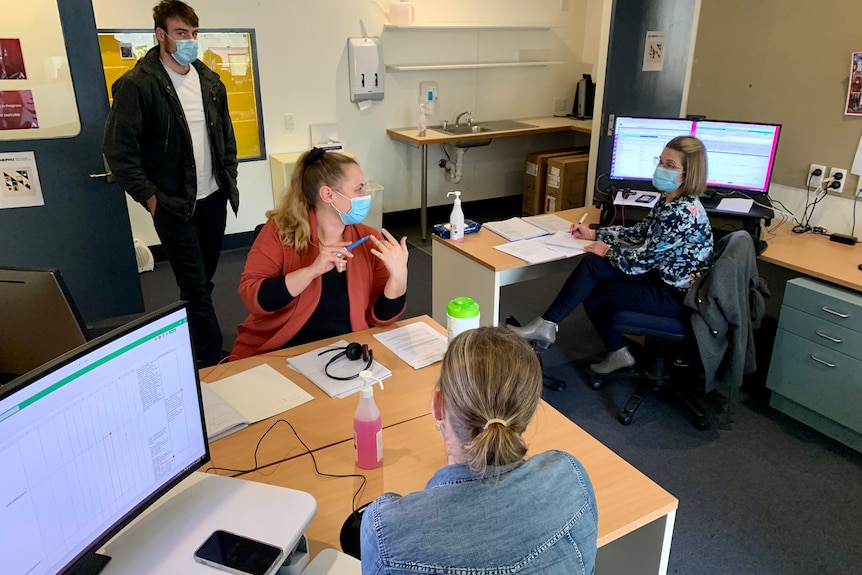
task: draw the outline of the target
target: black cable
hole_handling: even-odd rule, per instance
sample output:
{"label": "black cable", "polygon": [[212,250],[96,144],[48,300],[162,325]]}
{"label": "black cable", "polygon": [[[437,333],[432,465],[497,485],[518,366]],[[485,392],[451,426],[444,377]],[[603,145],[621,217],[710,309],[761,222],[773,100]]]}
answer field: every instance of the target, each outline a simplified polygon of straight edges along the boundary
{"label": "black cable", "polygon": [[[316,459],[312,450],[306,445],[290,422],[284,419],[278,419],[262,434],[257,443],[253,454],[255,467],[251,469],[241,470],[212,466],[206,470],[207,474],[211,471],[222,471],[234,474],[229,477],[239,477],[243,475],[261,470],[302,456],[307,454],[311,457],[315,471],[320,477],[341,478],[360,478],[362,481],[359,487],[352,497],[352,505],[353,513],[356,513],[356,502],[367,484],[367,479],[365,475],[353,473],[354,474],[333,474],[321,472],[318,466]],[[305,449],[305,452],[283,458],[279,460],[262,465],[258,465],[258,451],[263,440],[278,424],[283,422],[288,425],[298,440]],[[335,442],[326,446],[322,446],[321,449],[349,441],[349,439]]]}

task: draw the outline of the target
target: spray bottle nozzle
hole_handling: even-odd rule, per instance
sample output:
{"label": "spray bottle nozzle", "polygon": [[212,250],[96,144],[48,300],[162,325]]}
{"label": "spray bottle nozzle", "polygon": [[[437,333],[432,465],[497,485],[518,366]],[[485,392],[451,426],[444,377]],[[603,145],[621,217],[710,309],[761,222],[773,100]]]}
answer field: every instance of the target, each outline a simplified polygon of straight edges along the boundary
{"label": "spray bottle nozzle", "polygon": [[460,201],[460,199],[461,191],[452,191],[447,193],[447,197],[454,194],[456,197],[455,201]]}
{"label": "spray bottle nozzle", "polygon": [[367,389],[370,390],[375,383],[379,384],[381,391],[384,390],[384,387],[381,379],[374,377],[371,370],[363,370],[357,375],[362,379],[363,383],[363,390]]}

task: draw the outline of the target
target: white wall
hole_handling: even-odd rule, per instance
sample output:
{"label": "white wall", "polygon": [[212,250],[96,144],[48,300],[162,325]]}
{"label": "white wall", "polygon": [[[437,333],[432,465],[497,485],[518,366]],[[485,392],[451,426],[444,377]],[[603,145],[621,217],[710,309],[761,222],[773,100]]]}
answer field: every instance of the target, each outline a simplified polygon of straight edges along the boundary
{"label": "white wall", "polygon": [[[384,212],[419,208],[419,150],[389,139],[385,129],[415,125],[419,85],[422,80],[435,80],[439,86],[439,103],[430,125],[469,109],[477,120],[551,115],[555,98],[566,98],[570,109],[576,80],[583,73],[594,73],[600,50],[596,47],[604,0],[414,0],[416,24],[456,23],[551,24],[550,31],[384,31],[386,0],[262,0],[255,2],[212,0],[192,2],[204,28],[255,28],[267,154],[299,151],[309,148],[309,124],[337,122],[344,147],[356,155],[367,177],[383,184]],[[460,189],[466,201],[521,193],[524,154],[530,150],[572,143],[572,136],[547,135],[493,141],[490,146],[472,149],[466,154],[463,179],[457,186],[446,181],[436,162],[444,156],[438,147],[429,149],[429,205],[445,203],[445,191]],[[385,99],[363,112],[349,102],[346,41],[349,36],[381,36],[386,63],[460,62],[518,60],[521,50],[538,51],[551,60],[564,61],[563,65],[516,69],[390,73],[385,76]],[[251,230],[273,205],[268,161],[242,162],[239,169],[240,213],[236,219],[229,218],[228,234]],[[92,0],[98,29],[149,28],[153,0]],[[133,235],[152,245],[159,243],[147,213],[134,203],[130,207]],[[295,131],[285,131],[283,117],[287,112],[295,115]]]}

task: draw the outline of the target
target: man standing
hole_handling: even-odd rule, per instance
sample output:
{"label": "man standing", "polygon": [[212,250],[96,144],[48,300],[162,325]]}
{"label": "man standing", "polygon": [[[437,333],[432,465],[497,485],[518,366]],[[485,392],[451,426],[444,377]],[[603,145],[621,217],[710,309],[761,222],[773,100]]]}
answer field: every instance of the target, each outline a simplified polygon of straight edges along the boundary
{"label": "man standing", "polygon": [[153,10],[155,33],[158,44],[112,86],[113,104],[106,123],[103,152],[116,180],[132,197],[149,211],[180,290],[180,297],[188,302],[190,328],[197,361],[200,367],[216,364],[222,357],[222,336],[211,298],[212,280],[219,259],[226,222],[226,202],[230,202],[235,214],[238,208],[236,142],[227,104],[226,90],[218,75],[197,59],[198,17],[191,7],[179,0],[162,0]]}

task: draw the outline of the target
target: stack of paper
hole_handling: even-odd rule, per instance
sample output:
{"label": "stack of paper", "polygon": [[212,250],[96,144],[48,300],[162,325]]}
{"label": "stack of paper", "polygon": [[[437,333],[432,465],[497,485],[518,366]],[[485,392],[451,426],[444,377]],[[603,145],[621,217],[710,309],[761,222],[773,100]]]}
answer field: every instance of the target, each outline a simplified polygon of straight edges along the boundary
{"label": "stack of paper", "polygon": [[506,220],[485,223],[483,227],[497,234],[511,242],[547,235],[548,231],[524,220],[518,217],[514,217]]}
{"label": "stack of paper", "polygon": [[448,346],[447,337],[423,322],[417,322],[411,324],[374,335],[374,337],[412,367],[417,370],[441,360]]}
{"label": "stack of paper", "polygon": [[534,225],[545,230],[550,233],[563,232],[569,232],[573,223],[554,214],[541,214],[522,218],[522,220]]}
{"label": "stack of paper", "polygon": [[494,248],[526,261],[532,264],[540,263],[553,260],[566,258],[572,255],[561,249],[556,249],[545,244],[545,237],[538,237],[532,239],[502,244],[494,246]]}
{"label": "stack of paper", "polygon": [[[301,355],[289,358],[287,362],[289,366],[308,378],[331,397],[341,398],[356,392],[363,386],[364,382],[359,376],[346,380],[337,380],[330,377],[326,372],[326,364],[347,346],[348,342],[341,340],[331,345],[316,349]],[[367,362],[360,359],[352,361],[343,355],[329,366],[329,374],[339,377],[349,377],[357,374],[364,369]],[[384,379],[391,376],[391,371],[375,360],[369,368],[375,381]],[[335,348],[342,348],[335,351],[320,353]]]}
{"label": "stack of paper", "polygon": [[313,397],[267,364],[263,364],[256,367],[209,384],[201,382],[201,388],[208,441],[214,441],[249,425],[290,409],[313,399]]}

